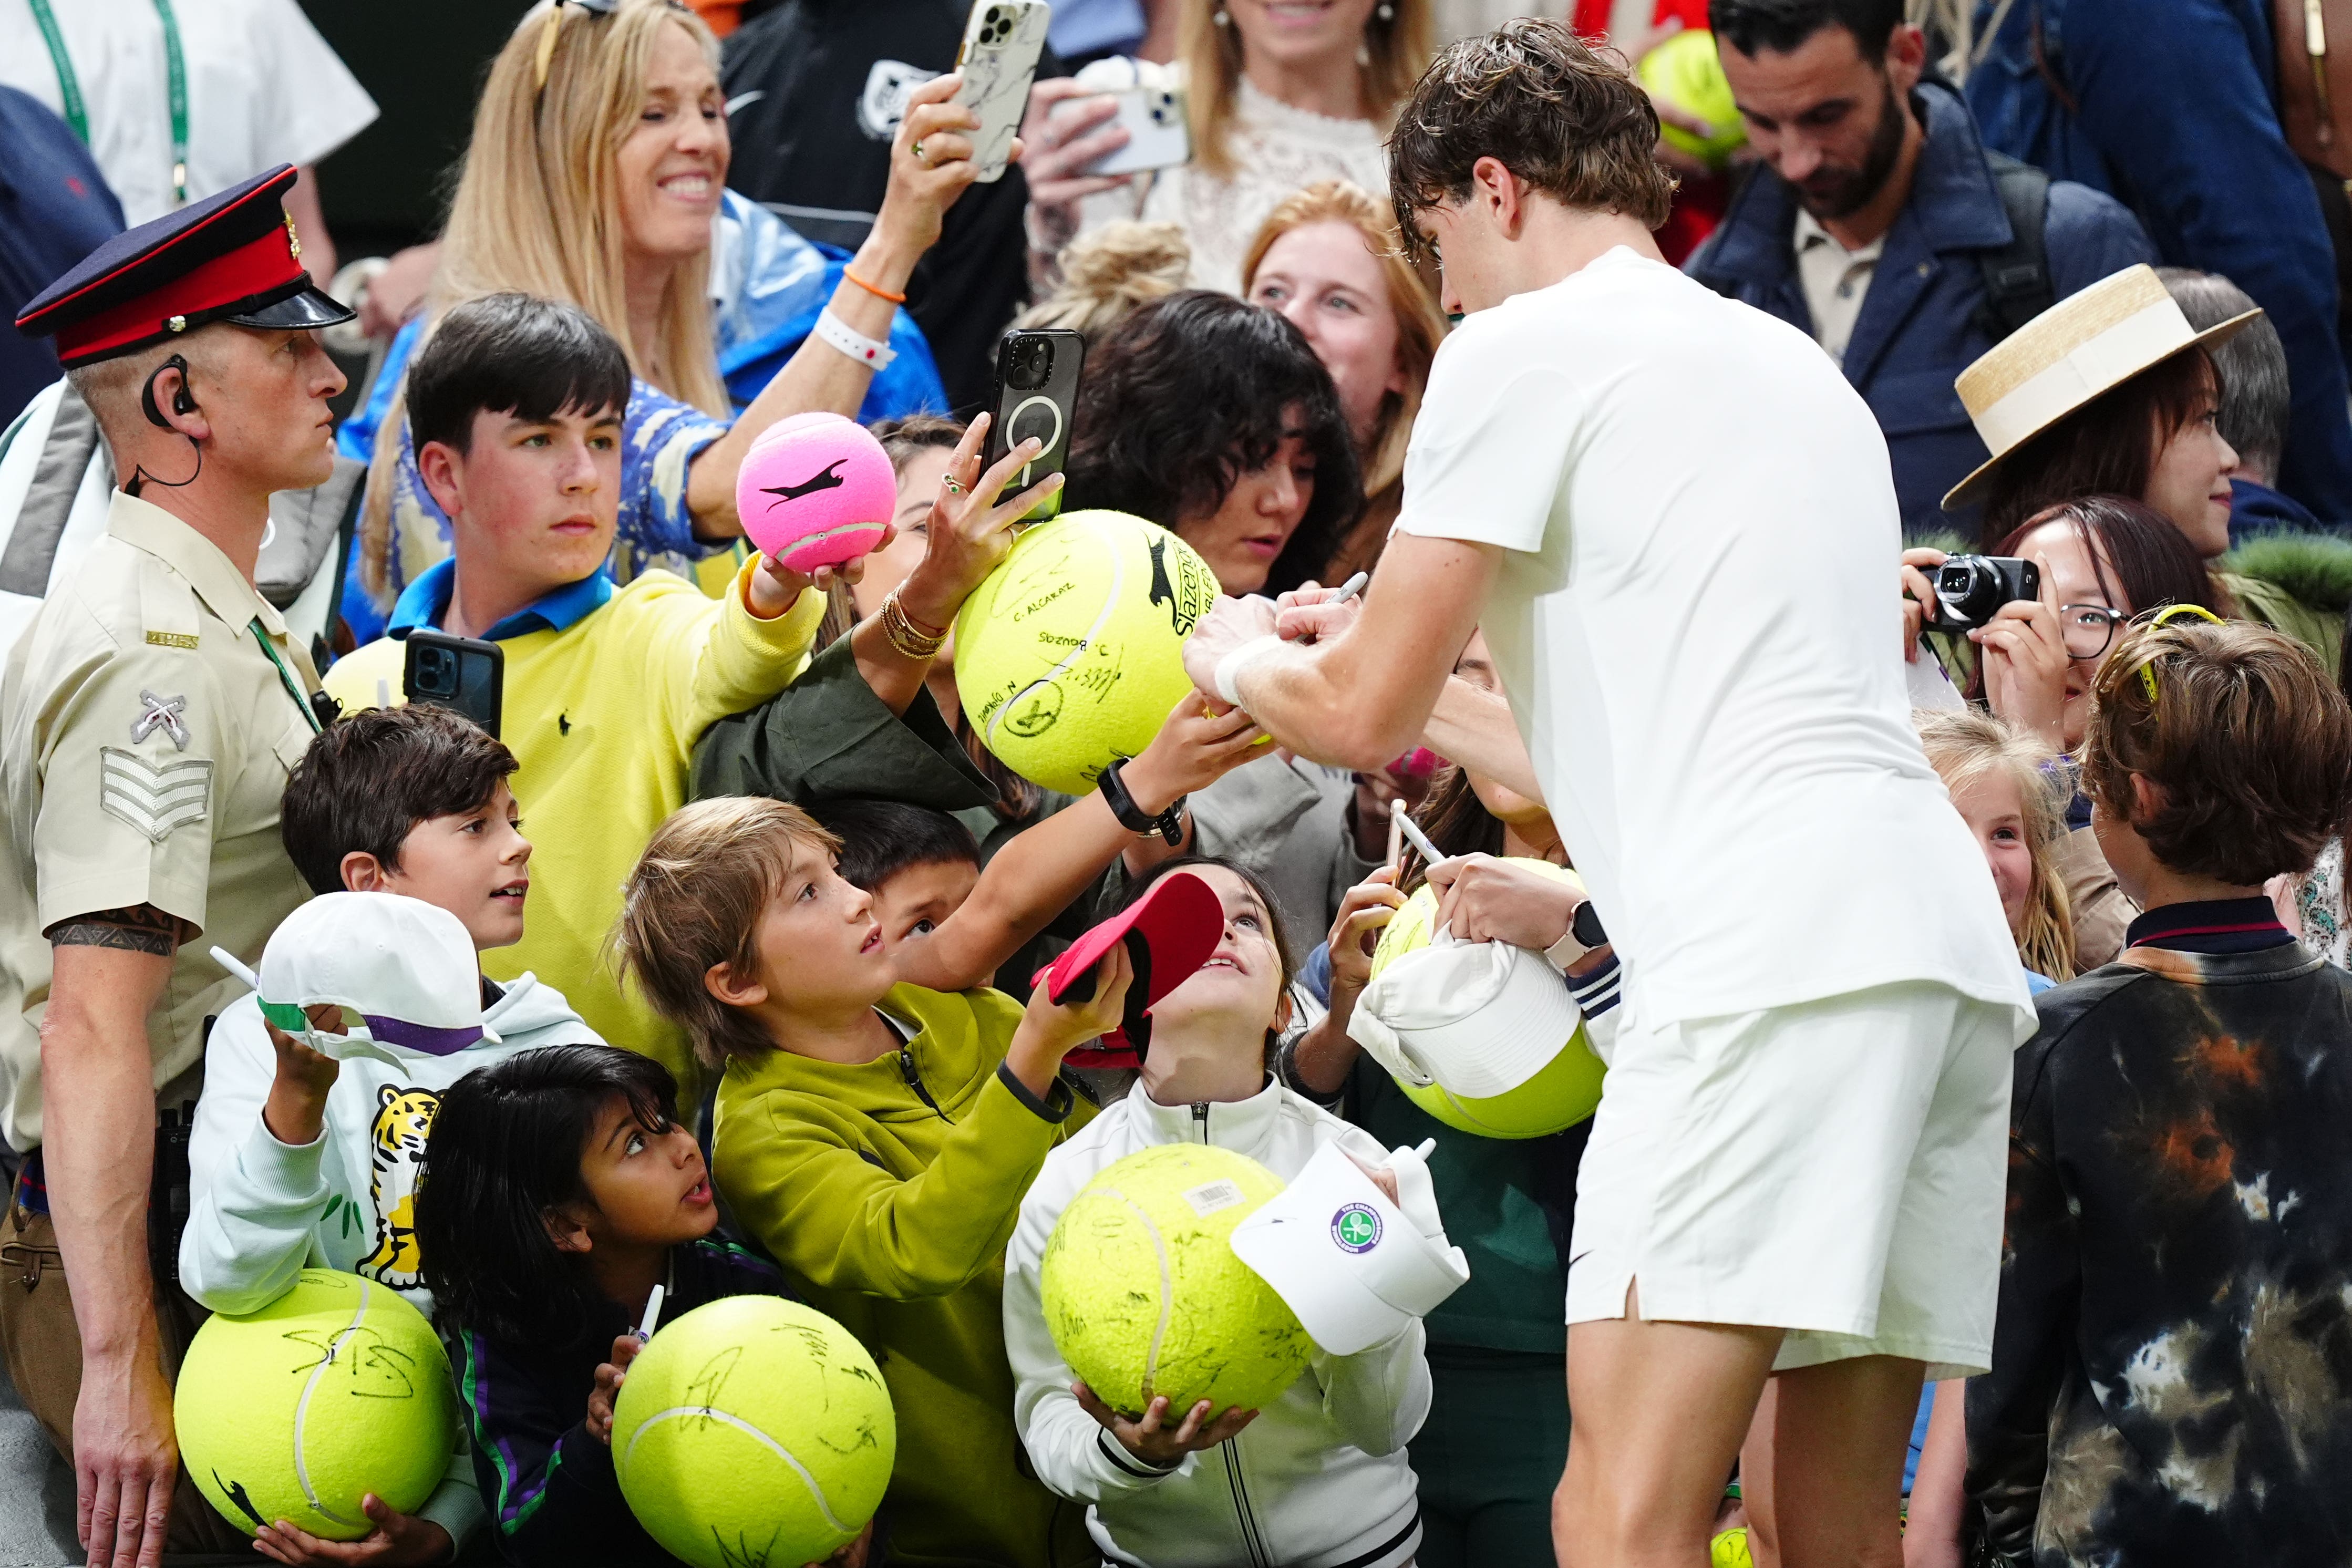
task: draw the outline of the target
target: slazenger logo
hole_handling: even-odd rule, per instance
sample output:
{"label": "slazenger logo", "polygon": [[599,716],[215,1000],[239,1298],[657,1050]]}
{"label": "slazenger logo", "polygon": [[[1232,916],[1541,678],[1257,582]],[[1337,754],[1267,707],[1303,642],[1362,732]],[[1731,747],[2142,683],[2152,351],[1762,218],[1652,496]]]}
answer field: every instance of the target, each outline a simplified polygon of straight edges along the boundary
{"label": "slazenger logo", "polygon": [[1361,1203],[1348,1203],[1336,1211],[1330,1225],[1332,1237],[1340,1248],[1351,1254],[1360,1254],[1369,1251],[1378,1244],[1383,1229],[1381,1219],[1372,1208]]}

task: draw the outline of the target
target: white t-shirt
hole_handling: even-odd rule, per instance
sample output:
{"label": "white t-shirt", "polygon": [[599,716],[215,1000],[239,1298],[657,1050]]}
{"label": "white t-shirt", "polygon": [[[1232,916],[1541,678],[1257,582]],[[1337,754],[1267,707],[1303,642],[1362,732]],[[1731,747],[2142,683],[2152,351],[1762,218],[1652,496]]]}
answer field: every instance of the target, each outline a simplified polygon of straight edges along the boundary
{"label": "white t-shirt", "polygon": [[[181,42],[187,92],[188,199],[194,202],[281,163],[316,164],[377,118],[377,106],[292,0],[171,0]],[[164,34],[154,0],[48,0],[85,103],[91,152],[121,204],[128,226],[135,226],[173,210],[172,134]],[[27,0],[0,0],[0,83],[23,89],[62,116],[64,108],[58,70]]]}
{"label": "white t-shirt", "polygon": [[1867,407],[1815,343],[1795,329],[1620,247],[1559,283],[1470,316],[1440,349],[1406,458],[1401,531],[1500,545],[1507,553],[1482,626],[1556,823],[1623,962],[1628,1010],[1649,1025],[1786,1005],[1906,980],[1934,980],[1986,1001],[2030,1005],[1990,874],[1907,722],[1895,570],[1901,541],[1886,446]]}

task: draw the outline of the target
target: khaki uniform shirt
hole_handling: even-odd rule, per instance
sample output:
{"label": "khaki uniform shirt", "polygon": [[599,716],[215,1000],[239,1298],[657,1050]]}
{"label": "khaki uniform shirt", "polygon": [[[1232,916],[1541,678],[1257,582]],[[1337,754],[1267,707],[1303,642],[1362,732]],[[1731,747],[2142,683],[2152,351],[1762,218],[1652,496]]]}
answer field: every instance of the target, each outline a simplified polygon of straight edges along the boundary
{"label": "khaki uniform shirt", "polygon": [[1851,252],[1808,213],[1800,208],[1796,221],[1794,237],[1800,278],[1817,342],[1841,365],[1885,246],[1884,237]]}
{"label": "khaki uniform shirt", "polygon": [[275,610],[211,542],[160,508],[117,491],[105,535],[49,595],[0,674],[0,1130],[19,1152],[40,1143],[42,1107],[38,1029],[52,980],[47,929],[83,914],[147,904],[177,917],[203,933],[179,946],[168,983],[147,1023],[153,1084],[166,1106],[195,1097],[206,1021],[245,991],[208,953],[215,944],[253,964],[274,926],[308,894],[279,838],[279,805],[289,773],[316,731],[306,694],[319,687],[314,668]]}

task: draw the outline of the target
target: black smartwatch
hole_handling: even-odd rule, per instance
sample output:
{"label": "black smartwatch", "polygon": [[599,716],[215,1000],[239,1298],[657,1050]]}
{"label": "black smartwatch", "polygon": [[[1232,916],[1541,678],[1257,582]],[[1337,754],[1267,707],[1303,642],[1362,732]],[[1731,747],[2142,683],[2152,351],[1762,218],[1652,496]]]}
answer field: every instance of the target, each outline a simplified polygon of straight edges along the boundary
{"label": "black smartwatch", "polygon": [[1181,847],[1183,833],[1181,817],[1187,797],[1180,796],[1157,817],[1144,812],[1129,791],[1120,775],[1125,758],[1108,763],[1098,779],[1097,786],[1119,823],[1140,838],[1159,835],[1171,847]]}

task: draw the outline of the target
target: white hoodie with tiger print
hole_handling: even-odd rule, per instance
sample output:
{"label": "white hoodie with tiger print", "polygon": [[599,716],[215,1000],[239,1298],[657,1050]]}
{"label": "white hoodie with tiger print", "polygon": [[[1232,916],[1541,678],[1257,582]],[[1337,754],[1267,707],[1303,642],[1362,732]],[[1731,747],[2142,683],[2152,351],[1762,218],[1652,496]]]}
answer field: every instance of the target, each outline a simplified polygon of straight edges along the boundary
{"label": "white hoodie with tiger print", "polygon": [[[182,1288],[206,1308],[227,1314],[255,1311],[290,1288],[305,1267],[354,1272],[395,1289],[429,1317],[435,1303],[420,1281],[412,1209],[418,1166],[441,1089],[474,1069],[518,1051],[542,1046],[604,1043],[557,990],[527,974],[501,985],[482,1016],[499,1043],[479,1043],[446,1057],[389,1046],[399,1065],[359,1056],[344,1062],[328,1096],[321,1135],[305,1146],[288,1146],[272,1136],[261,1114],[277,1073],[277,1057],[254,997],[247,994],[224,1010],[211,1030],[189,1152],[191,1207],[179,1254]],[[446,1479],[417,1514],[442,1524],[460,1544],[484,1517],[468,1454],[459,1452]]]}

